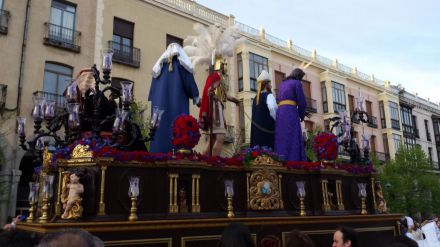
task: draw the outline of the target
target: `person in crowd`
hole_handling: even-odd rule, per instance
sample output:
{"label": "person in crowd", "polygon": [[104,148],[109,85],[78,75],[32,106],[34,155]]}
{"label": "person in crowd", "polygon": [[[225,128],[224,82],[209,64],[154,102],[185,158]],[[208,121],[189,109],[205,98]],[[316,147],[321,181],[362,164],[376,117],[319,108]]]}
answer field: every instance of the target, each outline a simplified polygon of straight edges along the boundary
{"label": "person in crowd", "polygon": [[100,245],[97,245],[93,235],[83,230],[79,229],[68,229],[57,232],[51,233],[44,236],[39,243],[38,247],[69,247],[73,246],[90,247],[95,247]]}
{"label": "person in crowd", "polygon": [[218,242],[218,247],[255,247],[255,244],[252,239],[250,233],[248,229],[245,225],[238,223],[231,223],[225,228],[223,232],[219,244]]}
{"label": "person in crowd", "polygon": [[28,233],[20,232],[13,230],[5,230],[0,233],[0,246],[5,247],[33,247],[35,244],[35,242]]}
{"label": "person in crowd", "polygon": [[418,246],[417,242],[412,239],[411,239],[406,236],[397,236],[393,238],[390,244],[396,244],[394,245],[400,244],[407,247],[418,247]]}
{"label": "person in crowd", "polygon": [[332,247],[360,247],[359,242],[357,234],[355,230],[349,227],[345,226],[340,226],[335,232],[333,236],[333,243]]}
{"label": "person in crowd", "polygon": [[284,247],[315,247],[314,243],[308,235],[297,230],[292,230],[292,231],[288,233],[287,238],[286,246]]}
{"label": "person in crowd", "polygon": [[303,121],[306,115],[306,101],[301,82],[305,74],[302,69],[296,68],[291,73],[282,83],[278,91],[277,99],[278,101],[278,109],[276,114],[275,131],[275,152],[287,161],[306,161],[305,148],[300,122]]}
{"label": "person in crowd", "polygon": [[258,89],[257,94],[253,101],[252,110],[251,140],[251,147],[257,146],[264,147],[262,146],[270,147],[273,151],[274,147],[275,127],[276,111],[278,107],[274,96],[271,91],[271,79],[270,75],[267,71],[263,70],[257,79],[258,83]]}

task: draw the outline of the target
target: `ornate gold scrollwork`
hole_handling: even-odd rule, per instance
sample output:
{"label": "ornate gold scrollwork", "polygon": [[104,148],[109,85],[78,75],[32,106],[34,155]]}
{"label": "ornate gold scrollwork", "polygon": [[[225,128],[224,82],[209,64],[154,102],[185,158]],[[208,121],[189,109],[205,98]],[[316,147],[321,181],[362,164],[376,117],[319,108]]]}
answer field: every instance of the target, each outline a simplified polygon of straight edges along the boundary
{"label": "ornate gold scrollwork", "polygon": [[266,169],[263,169],[252,172],[252,173],[249,179],[249,190],[248,192],[250,201],[249,202],[250,209],[255,210],[272,210],[283,209],[283,205],[281,197],[280,184],[280,179],[277,174],[274,170]]}
{"label": "ornate gold scrollwork", "polygon": [[73,150],[71,154],[71,160],[68,161],[75,162],[88,162],[92,160],[93,156],[93,151],[90,150],[90,146],[88,145],[86,145],[78,144]]}
{"label": "ornate gold scrollwork", "polygon": [[280,167],[282,166],[281,162],[275,160],[269,156],[265,155],[261,155],[257,157],[252,161],[252,165],[255,166],[266,166],[264,167],[271,166],[275,166]]}
{"label": "ornate gold scrollwork", "polygon": [[51,160],[52,160],[52,153],[50,153],[47,147],[45,147],[43,153],[43,157],[42,168],[45,173],[49,172]]}

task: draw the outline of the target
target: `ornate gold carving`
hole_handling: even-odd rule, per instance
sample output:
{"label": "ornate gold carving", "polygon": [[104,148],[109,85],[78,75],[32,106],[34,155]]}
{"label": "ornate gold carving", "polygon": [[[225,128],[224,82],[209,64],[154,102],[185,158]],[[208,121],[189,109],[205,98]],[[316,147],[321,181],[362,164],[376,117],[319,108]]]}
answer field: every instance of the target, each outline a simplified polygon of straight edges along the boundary
{"label": "ornate gold carving", "polygon": [[265,155],[261,155],[257,157],[252,161],[252,165],[255,166],[265,166],[265,167],[269,166],[282,167],[282,163],[275,160],[269,156]]}
{"label": "ornate gold carving", "polygon": [[105,211],[104,194],[105,190],[105,178],[107,166],[101,166],[101,176],[100,193],[100,197],[99,208],[98,215],[104,215],[106,214]]}
{"label": "ornate gold carving", "polygon": [[26,220],[27,223],[32,223],[34,220],[35,205],[35,201],[33,200],[30,202],[29,215]]}
{"label": "ornate gold carving", "polygon": [[48,172],[50,168],[50,164],[52,159],[52,153],[49,152],[48,147],[45,147],[43,152],[43,156],[42,169],[44,172]]}
{"label": "ornate gold carving", "polygon": [[58,170],[58,183],[57,200],[55,214],[56,216],[60,216],[61,214],[61,191],[62,187],[63,168],[60,167]]}
{"label": "ornate gold carving", "polygon": [[192,177],[192,200],[191,211],[194,212],[200,212],[199,195],[199,187],[200,175],[198,174],[193,174]]}
{"label": "ornate gold carving", "polygon": [[338,211],[339,210],[344,210],[345,208],[343,203],[342,190],[342,182],[341,180],[337,180],[336,183],[337,200]]}
{"label": "ornate gold carving", "polygon": [[169,174],[169,212],[172,213],[178,213],[177,196],[178,196],[177,189],[177,184],[179,175],[177,174]]}
{"label": "ornate gold carving", "polygon": [[227,216],[228,218],[232,218],[236,216],[235,215],[233,211],[233,198],[231,194],[228,194],[227,197],[227,212],[228,210]]}
{"label": "ornate gold carving", "polygon": [[[83,209],[81,205],[82,199],[79,194],[83,193],[83,185],[76,181],[71,181],[71,175],[74,175],[67,172],[63,172],[62,185],[61,202],[63,205],[64,212],[61,218],[64,219],[76,219],[82,216]],[[75,185],[75,187],[71,186]]]}
{"label": "ornate gold carving", "polygon": [[373,197],[375,200],[375,205],[377,202],[377,211],[380,213],[388,213],[388,210],[386,200],[385,200],[383,192],[382,187],[379,181],[376,181],[375,184],[376,185],[375,194]]}
{"label": "ornate gold carving", "polygon": [[361,213],[362,215],[366,215],[367,213],[365,199],[366,201],[365,197],[362,197],[361,200]]}
{"label": "ornate gold carving", "polygon": [[73,150],[71,154],[71,159],[80,159],[86,161],[90,161],[93,157],[93,153],[90,149],[90,147],[91,146],[87,145],[78,144]]}
{"label": "ornate gold carving", "polygon": [[252,172],[249,181],[249,185],[250,189],[248,190],[250,201],[250,209],[255,210],[272,210],[283,209],[280,187],[280,180],[277,174],[274,170],[266,169],[263,169]]}
{"label": "ornate gold carving", "polygon": [[326,180],[322,180],[321,183],[322,189],[323,205],[322,204],[323,211],[330,211],[331,209],[331,207],[329,201],[328,189],[327,184],[328,186],[328,181]]}

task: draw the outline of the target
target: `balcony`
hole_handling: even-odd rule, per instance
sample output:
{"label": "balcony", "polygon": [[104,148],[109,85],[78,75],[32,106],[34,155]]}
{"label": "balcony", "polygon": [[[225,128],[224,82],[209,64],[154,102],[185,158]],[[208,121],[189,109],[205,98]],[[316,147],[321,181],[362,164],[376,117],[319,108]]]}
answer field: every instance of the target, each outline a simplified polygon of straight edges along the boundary
{"label": "balcony", "polygon": [[374,128],[378,128],[377,119],[377,118],[373,116],[369,116],[368,123],[366,124],[370,127]]}
{"label": "balcony", "polygon": [[64,49],[72,51],[79,53],[80,51],[80,42],[81,32],[72,29],[57,25],[45,22],[45,29],[44,44]]}
{"label": "balcony", "polygon": [[5,36],[8,32],[8,25],[10,17],[10,12],[5,10],[1,10],[0,8],[0,34],[5,34]]}
{"label": "balcony", "polygon": [[313,99],[309,98],[306,98],[307,107],[306,108],[306,112],[311,113],[317,113],[317,101]]}
{"label": "balcony", "polygon": [[112,49],[113,49],[114,54],[113,55],[113,62],[118,63],[126,65],[137,68],[141,67],[140,66],[140,49],[134,47],[121,44],[116,42],[110,41],[108,41],[108,47]]}
{"label": "balcony", "polygon": [[374,151],[372,151],[371,154],[372,158],[374,155],[378,160],[382,162],[386,162],[386,161],[390,160],[390,155],[386,153]]}
{"label": "balcony", "polygon": [[63,95],[61,95],[49,92],[41,91],[36,91],[32,94],[36,95],[34,96],[45,97],[46,100],[55,101],[55,106],[56,112],[59,112],[64,111],[65,104],[64,103],[64,99]]}

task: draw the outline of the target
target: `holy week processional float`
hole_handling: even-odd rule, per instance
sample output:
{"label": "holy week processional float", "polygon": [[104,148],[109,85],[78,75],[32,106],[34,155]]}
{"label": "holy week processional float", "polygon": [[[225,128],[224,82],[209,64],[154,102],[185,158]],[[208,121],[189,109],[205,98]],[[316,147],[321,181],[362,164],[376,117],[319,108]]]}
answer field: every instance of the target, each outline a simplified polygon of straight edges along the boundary
{"label": "holy week processional float", "polygon": [[[96,65],[81,71],[75,81],[68,85],[64,93],[66,106],[64,110],[56,112],[54,101],[36,97],[32,115],[35,129],[32,138],[26,139],[24,118],[18,117],[18,132],[22,149],[34,155],[37,165],[35,180],[29,183],[29,214],[26,221],[17,225],[18,230],[42,234],[64,228],[82,228],[98,236],[109,246],[215,246],[224,227],[233,221],[247,224],[259,246],[284,246],[285,234],[295,228],[310,234],[318,246],[329,246],[333,231],[340,223],[354,227],[368,246],[380,246],[384,239],[397,234],[400,215],[388,214],[382,189],[375,176],[368,153],[368,137],[362,140],[367,143],[361,150],[353,139],[353,128],[348,118],[367,122],[369,117],[359,104],[352,116],[346,116],[344,112],[331,119],[330,129],[337,127],[341,129],[339,136],[327,131],[320,133],[313,139],[313,148],[319,161],[315,162],[306,161],[303,137],[300,122],[305,117],[300,74],[294,74],[283,81],[280,90],[296,90],[293,98],[278,95],[276,119],[274,126],[275,138],[266,146],[252,146],[231,157],[219,157],[225,132],[224,106],[227,100],[237,103],[236,99],[228,95],[228,71],[227,60],[241,40],[234,26],[224,30],[214,26],[195,25],[196,36],[190,36],[184,41],[188,45],[183,48],[176,44],[171,44],[154,66],[149,98],[152,107],[148,135],[144,136],[131,111],[133,101],[132,82],[121,82],[121,88],[111,87],[112,50],[103,52],[102,77]],[[193,75],[195,66],[210,70],[201,97]],[[199,142],[201,135],[208,135],[208,145],[201,154],[192,150]],[[340,145],[350,156],[350,161],[345,163],[336,161]],[[189,98],[201,109],[197,119],[189,114]],[[271,97],[262,88],[260,101]],[[262,74],[259,83],[269,80]],[[267,105],[255,103],[254,107]],[[284,137],[278,139],[279,131]]]}

